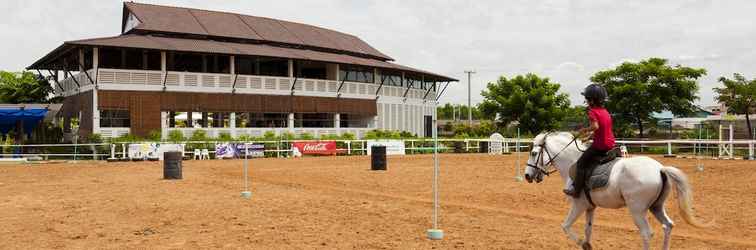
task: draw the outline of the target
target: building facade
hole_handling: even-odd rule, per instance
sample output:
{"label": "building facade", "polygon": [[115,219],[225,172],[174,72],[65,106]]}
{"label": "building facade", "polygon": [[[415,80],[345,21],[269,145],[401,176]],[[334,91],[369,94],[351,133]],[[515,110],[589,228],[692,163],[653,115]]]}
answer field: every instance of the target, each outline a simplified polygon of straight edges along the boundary
{"label": "building facade", "polygon": [[66,131],[84,136],[95,133],[107,138],[130,134],[145,136],[159,131],[164,137],[172,131],[181,131],[187,138],[200,129],[214,137],[220,134],[260,136],[267,132],[321,135],[351,133],[361,138],[368,130],[377,129],[405,131],[422,136],[430,136],[432,117],[437,97],[449,83],[457,79],[393,63],[393,59],[353,35],[299,23],[231,13],[126,2],[123,8],[121,32],[120,36],[70,41],[66,42],[27,68],[51,74],[56,93],[65,97],[60,114]]}

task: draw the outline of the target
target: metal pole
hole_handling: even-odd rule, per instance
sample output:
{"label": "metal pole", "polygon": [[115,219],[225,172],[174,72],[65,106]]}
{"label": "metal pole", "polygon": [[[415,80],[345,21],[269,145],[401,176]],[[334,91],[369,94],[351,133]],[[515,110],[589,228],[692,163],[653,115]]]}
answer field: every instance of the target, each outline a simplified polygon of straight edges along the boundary
{"label": "metal pole", "polygon": [[244,160],[243,165],[244,185],[244,190],[245,191],[241,192],[241,196],[246,199],[250,199],[251,197],[251,192],[249,189],[248,165],[248,158],[249,150],[248,150],[250,145],[246,143],[242,144],[244,147]]}
{"label": "metal pole", "polygon": [[472,116],[471,97],[471,74],[475,73],[477,72],[473,71],[469,70],[471,71],[465,71],[466,74],[467,72],[468,78],[468,125],[471,126],[472,126]]}
{"label": "metal pole", "polygon": [[521,164],[520,157],[519,151],[520,153],[520,129],[518,125],[517,130],[517,136],[515,144],[516,146],[515,155],[516,153],[516,166],[515,166],[517,173],[516,178],[515,176],[516,181],[521,182],[523,179],[520,168]]}
{"label": "metal pole", "polygon": [[438,151],[437,116],[437,100],[434,104],[433,115],[433,126],[432,131],[434,143],[434,161],[433,182],[432,186],[434,203],[433,204],[433,228],[428,230],[427,231],[427,238],[434,240],[439,240],[443,239],[443,230],[439,229],[438,221],[439,209],[439,196],[438,187],[439,165]]}

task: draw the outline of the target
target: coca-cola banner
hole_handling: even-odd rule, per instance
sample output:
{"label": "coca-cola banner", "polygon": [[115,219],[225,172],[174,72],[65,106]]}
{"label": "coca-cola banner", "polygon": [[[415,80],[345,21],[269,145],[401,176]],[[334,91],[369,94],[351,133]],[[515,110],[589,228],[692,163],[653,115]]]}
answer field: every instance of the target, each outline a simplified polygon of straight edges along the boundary
{"label": "coca-cola banner", "polygon": [[308,154],[311,155],[334,155],[337,153],[336,142],[334,141],[319,141],[317,142],[296,142],[292,143],[292,149],[296,150],[300,153],[304,155]]}

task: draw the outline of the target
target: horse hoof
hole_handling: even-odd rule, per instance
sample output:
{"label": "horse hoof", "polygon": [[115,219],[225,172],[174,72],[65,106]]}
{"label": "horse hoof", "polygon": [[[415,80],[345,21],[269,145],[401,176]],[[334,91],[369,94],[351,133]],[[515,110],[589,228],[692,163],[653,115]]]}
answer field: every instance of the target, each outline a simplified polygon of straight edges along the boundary
{"label": "horse hoof", "polygon": [[591,244],[587,242],[584,242],[582,245],[582,249],[587,250],[591,250],[592,248]]}

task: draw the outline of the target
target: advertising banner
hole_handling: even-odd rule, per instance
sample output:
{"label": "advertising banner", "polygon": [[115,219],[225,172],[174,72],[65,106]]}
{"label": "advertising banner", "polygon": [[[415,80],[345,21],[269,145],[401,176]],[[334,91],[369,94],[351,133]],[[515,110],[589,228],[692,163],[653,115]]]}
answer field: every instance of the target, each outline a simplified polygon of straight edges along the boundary
{"label": "advertising banner", "polygon": [[405,146],[403,141],[399,140],[367,140],[367,151],[368,155],[371,155],[371,150],[372,146],[386,146],[386,155],[405,155]]}
{"label": "advertising banner", "polygon": [[263,157],[264,157],[264,144],[250,143],[246,143],[244,144],[237,144],[236,147],[239,154],[242,159],[245,151],[245,147],[247,149],[248,157],[256,158]]}
{"label": "advertising banner", "polygon": [[296,142],[292,143],[292,149],[296,149],[300,154],[307,155],[334,155],[337,153],[336,142],[334,141],[320,141],[318,142]]}
{"label": "advertising banner", "polygon": [[129,144],[128,149],[128,157],[131,159],[145,159],[152,158],[150,159],[158,158],[158,145],[154,143],[144,144]]}
{"label": "advertising banner", "polygon": [[216,144],[215,149],[215,158],[218,159],[231,159],[236,158],[239,154],[237,151],[236,145],[235,144],[227,143],[219,143],[221,144]]}

